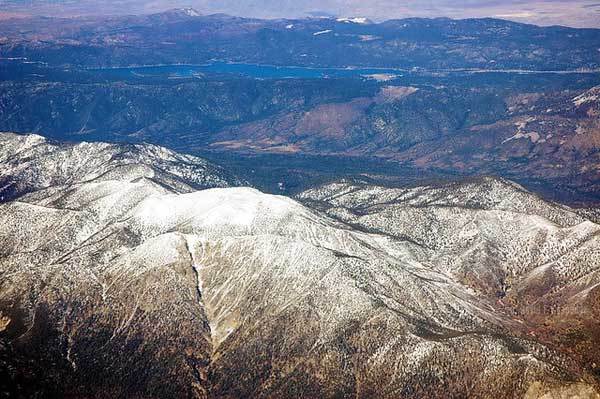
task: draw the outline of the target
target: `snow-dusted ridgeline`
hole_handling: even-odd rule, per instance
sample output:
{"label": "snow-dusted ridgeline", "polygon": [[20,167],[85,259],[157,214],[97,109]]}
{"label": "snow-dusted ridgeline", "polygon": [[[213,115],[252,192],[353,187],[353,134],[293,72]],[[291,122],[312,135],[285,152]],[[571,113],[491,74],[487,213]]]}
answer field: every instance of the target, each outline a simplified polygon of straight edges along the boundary
{"label": "snow-dusted ridgeline", "polygon": [[[498,267],[526,279],[536,271],[523,262],[535,248],[561,248],[561,268],[551,263],[551,269],[584,277],[587,290],[578,293],[586,299],[593,297],[596,275],[582,263],[568,263],[569,255],[579,260],[586,248],[592,262],[598,252],[597,225],[560,206],[544,203],[514,184],[493,180],[443,187],[424,187],[400,191],[341,183],[312,190],[300,196],[301,202],[237,186],[244,183],[205,161],[152,146],[118,146],[94,143],[67,146],[47,143],[39,137],[2,134],[2,179],[10,183],[12,200],[0,205],[0,321],[0,352],[12,354],[7,363],[33,359],[43,366],[52,359],[52,373],[64,384],[60,392],[73,395],[101,395],[227,397],[355,396],[360,397],[504,397],[594,390],[595,381],[579,358],[562,354],[528,334],[529,322],[496,303],[498,298],[476,282],[480,272],[494,277]],[[499,253],[500,266],[481,262],[481,245],[509,246],[510,236],[520,239],[524,254]],[[52,381],[45,368],[31,370],[41,391],[47,393]],[[480,268],[467,280],[465,271],[474,261]],[[40,360],[30,353],[45,353]]]}

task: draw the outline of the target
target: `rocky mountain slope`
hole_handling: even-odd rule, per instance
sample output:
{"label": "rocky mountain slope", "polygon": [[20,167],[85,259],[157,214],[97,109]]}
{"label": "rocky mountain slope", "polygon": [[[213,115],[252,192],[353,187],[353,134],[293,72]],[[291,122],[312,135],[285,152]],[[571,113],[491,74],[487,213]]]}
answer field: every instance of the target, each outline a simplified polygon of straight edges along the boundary
{"label": "rocky mountain slope", "polygon": [[509,181],[486,178],[466,183],[399,189],[394,189],[362,184],[338,183],[305,192],[300,197],[335,218],[351,225],[357,229],[385,235],[417,244],[421,251],[415,253],[419,261],[429,263],[438,270],[469,288],[479,297],[490,301],[494,308],[511,314],[524,325],[530,335],[544,342],[561,347],[583,360],[594,370],[600,362],[600,354],[596,348],[600,338],[600,326],[597,320],[600,291],[600,226],[566,208],[543,201]]}
{"label": "rocky mountain slope", "polygon": [[[11,200],[0,206],[0,392],[17,397],[338,397],[549,397],[574,396],[598,398],[597,337],[586,333],[597,333],[599,226],[563,207],[545,202],[510,183],[491,179],[451,185],[397,190],[341,182],[309,191],[294,199],[263,194],[251,188],[229,187],[241,183],[203,161],[150,146],[121,147],[103,144],[60,145],[47,143],[39,137],[2,134],[2,178],[12,182]],[[536,298],[554,307],[550,314],[536,311]]]}
{"label": "rocky mountain slope", "polygon": [[[174,82],[166,78],[156,81],[101,82],[91,75],[86,82],[58,81],[6,81],[0,83],[0,130],[37,133],[56,139],[72,140],[144,141],[195,154],[241,154],[246,157],[258,155],[315,156],[352,156],[357,162],[374,160],[396,164],[419,173],[441,173],[464,175],[491,174],[516,180],[550,197],[574,203],[600,203],[600,139],[598,86],[567,84],[559,78],[528,78],[533,83],[528,87],[521,76],[516,83],[508,76],[483,83],[477,80],[461,86],[459,78],[449,78],[440,85],[412,84],[408,81],[378,82],[355,79],[272,79],[262,80],[229,78],[200,80],[192,77]],[[384,176],[391,168],[383,166],[377,173]]]}
{"label": "rocky mountain slope", "polygon": [[383,85],[375,95],[339,102],[322,104],[302,110],[284,112],[253,122],[231,126],[211,137],[211,147],[231,151],[343,155],[358,157],[370,156],[396,161],[415,169],[427,171],[437,170],[466,175],[493,174],[523,181],[537,181],[563,193],[565,198],[572,194],[593,201],[600,200],[600,86],[585,90],[565,90],[542,92],[526,92],[484,88],[459,89],[455,88],[426,88]]}
{"label": "rocky mountain slope", "polygon": [[197,189],[242,185],[243,182],[225,170],[200,158],[175,153],[162,147],[150,145],[121,145],[101,143],[82,143],[74,145],[57,144],[36,135],[19,135],[8,133],[0,133],[0,162],[4,166],[0,171],[0,202],[9,200],[29,192],[44,189],[59,190],[69,186],[91,182],[109,181],[117,179],[128,179],[132,181],[150,179],[156,184],[168,187],[177,192],[185,192]]}

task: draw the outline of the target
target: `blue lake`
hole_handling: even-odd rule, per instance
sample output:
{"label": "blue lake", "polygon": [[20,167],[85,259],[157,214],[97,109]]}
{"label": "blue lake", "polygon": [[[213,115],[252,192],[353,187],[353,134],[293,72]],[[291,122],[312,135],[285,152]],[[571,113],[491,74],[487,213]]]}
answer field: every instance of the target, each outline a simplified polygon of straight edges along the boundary
{"label": "blue lake", "polygon": [[133,77],[144,78],[172,78],[170,79],[197,77],[201,78],[204,75],[235,75],[261,79],[297,78],[302,79],[371,77],[380,80],[387,80],[400,77],[411,78],[425,77],[434,78],[453,78],[469,76],[472,80],[476,75],[493,76],[507,76],[530,75],[544,76],[563,75],[585,75],[586,73],[578,71],[539,71],[517,70],[473,70],[461,69],[441,71],[429,71],[417,68],[412,70],[405,69],[362,67],[336,68],[260,65],[254,64],[215,62],[207,65],[177,65],[126,67],[120,68],[108,68],[92,69],[100,72],[104,75],[113,78],[129,78]]}
{"label": "blue lake", "polygon": [[381,81],[391,80],[406,85],[444,85],[448,84],[472,86],[477,85],[497,85],[522,87],[532,84],[558,84],[555,82],[577,82],[582,81],[600,85],[600,72],[562,71],[526,71],[462,70],[430,71],[418,68],[410,69],[365,67],[334,68],[290,66],[280,66],[238,63],[216,62],[204,65],[182,65],[136,66],[112,68],[92,68],[84,69],[47,66],[41,63],[18,60],[0,60],[0,81],[12,80],[31,81],[40,81],[49,80],[79,82],[118,81],[142,81],[155,82],[164,80],[218,78],[225,78],[229,75],[259,79],[286,79],[359,78],[363,79],[372,78]]}
{"label": "blue lake", "polygon": [[400,76],[407,71],[395,69],[361,68],[320,68],[264,65],[229,63],[214,63],[206,65],[176,65],[132,67],[99,69],[106,74],[122,77],[132,76],[143,77],[185,77],[202,76],[202,74],[233,74],[256,78],[270,79],[291,78],[328,78],[357,77],[371,75],[391,75]]}

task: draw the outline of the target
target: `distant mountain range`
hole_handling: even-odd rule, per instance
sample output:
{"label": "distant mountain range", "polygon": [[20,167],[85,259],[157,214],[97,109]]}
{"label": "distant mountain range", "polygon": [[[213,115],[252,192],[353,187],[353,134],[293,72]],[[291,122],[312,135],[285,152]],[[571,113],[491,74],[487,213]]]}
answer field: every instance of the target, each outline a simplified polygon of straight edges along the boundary
{"label": "distant mountain range", "polygon": [[205,14],[223,13],[258,18],[300,18],[308,16],[315,17],[366,17],[377,21],[409,17],[437,17],[468,18],[488,16],[547,26],[556,25],[579,27],[600,27],[597,15],[600,10],[599,4],[593,0],[571,0],[567,2],[552,0],[539,0],[532,3],[521,0],[468,0],[461,2],[446,0],[429,0],[426,5],[417,0],[406,0],[400,3],[387,0],[218,0],[104,0],[100,2],[89,0],[63,0],[43,1],[3,0],[0,18],[7,18],[11,16],[39,15],[65,17],[88,15],[129,15],[154,13],[177,7],[189,8],[193,7]]}
{"label": "distant mountain range", "polygon": [[541,27],[494,19],[453,20],[445,18],[392,20],[375,24],[363,19],[316,18],[292,20],[261,20],[218,15],[200,16],[195,10],[179,9],[157,14],[142,16],[63,19],[57,18],[37,18],[5,20],[0,28],[0,47],[3,57],[24,57],[33,62],[44,62],[54,65],[87,66],[122,66],[146,64],[205,63],[213,60],[282,65],[327,66],[366,66],[439,69],[459,68],[555,70],[596,69],[600,68],[600,30],[557,27]]}
{"label": "distant mountain range", "polygon": [[600,226],[582,212],[543,200],[510,181],[492,178],[392,189],[357,181],[341,181],[310,189],[294,199],[264,194],[212,163],[155,146],[94,143],[66,144],[49,142],[40,136],[3,133],[0,137],[0,357],[0,394],[10,397],[184,397],[207,398],[275,397],[489,398],[598,397],[599,375]]}
{"label": "distant mountain range", "polygon": [[[516,180],[551,198],[572,203],[600,203],[600,86],[585,88],[600,82],[594,74],[567,76],[536,76],[512,74],[491,76],[406,77],[380,82],[368,79],[255,79],[226,76],[208,76],[171,79],[167,76],[146,79],[135,76],[106,79],[92,71],[82,77],[75,72],[56,76],[44,69],[45,78],[23,76],[0,82],[0,130],[38,133],[59,140],[104,140],[154,143],[197,155],[238,154],[240,158],[260,155],[352,157],[358,166],[364,160],[386,161],[425,174],[475,175],[493,174]],[[252,173],[261,166],[259,162],[239,172],[257,184],[262,177]],[[291,169],[277,178],[289,185],[298,173]],[[381,165],[378,170],[362,171],[385,176],[394,167]],[[333,165],[332,173],[344,173],[343,168]],[[265,179],[274,173],[266,171]],[[280,161],[279,167],[289,162]]]}
{"label": "distant mountain range", "polygon": [[[348,156],[389,160],[418,171],[467,175],[494,174],[514,179],[554,198],[573,203],[600,203],[599,140],[600,30],[535,26],[494,19],[404,19],[376,23],[360,18],[314,18],[291,20],[262,20],[221,15],[204,15],[187,8],[143,16],[64,18],[35,18],[4,20],[0,27],[0,130],[37,133],[54,138],[73,140],[145,141],[200,155],[212,152],[247,154],[283,154],[305,156]],[[369,76],[285,79],[239,76],[234,73],[148,74],[125,70],[112,76],[103,68],[149,64],[208,64],[216,62],[243,63],[260,70],[260,65],[351,68],[359,66],[376,68]],[[292,170],[280,179],[289,180]]]}

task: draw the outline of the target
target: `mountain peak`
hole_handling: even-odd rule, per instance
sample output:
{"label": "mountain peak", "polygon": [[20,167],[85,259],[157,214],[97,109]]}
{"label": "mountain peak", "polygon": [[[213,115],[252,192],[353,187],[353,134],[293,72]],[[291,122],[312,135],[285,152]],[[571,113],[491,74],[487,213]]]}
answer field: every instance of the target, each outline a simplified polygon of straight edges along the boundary
{"label": "mountain peak", "polygon": [[339,22],[349,23],[360,24],[370,24],[373,22],[372,21],[365,17],[341,17],[336,19]]}
{"label": "mountain peak", "polygon": [[184,8],[180,9],[182,12],[191,17],[196,17],[201,16],[201,13],[190,7],[186,7],[188,8]]}
{"label": "mountain peak", "polygon": [[166,11],[167,14],[172,14],[180,16],[191,17],[198,17],[202,15],[202,14],[193,8],[191,7],[185,7],[181,8],[176,8]]}

